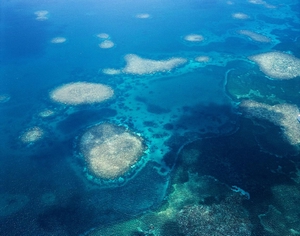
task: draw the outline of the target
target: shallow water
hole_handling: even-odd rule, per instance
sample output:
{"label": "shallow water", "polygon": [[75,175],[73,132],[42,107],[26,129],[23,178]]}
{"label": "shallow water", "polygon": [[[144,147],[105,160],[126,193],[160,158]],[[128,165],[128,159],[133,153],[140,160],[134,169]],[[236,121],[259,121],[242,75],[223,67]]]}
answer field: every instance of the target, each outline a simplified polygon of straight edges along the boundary
{"label": "shallow water", "polygon": [[[1,4],[0,35],[0,139],[0,197],[0,235],[111,235],[184,235],[190,230],[200,235],[201,230],[209,235],[220,233],[235,234],[237,229],[229,224],[240,217],[246,225],[244,235],[287,235],[300,231],[296,213],[298,208],[300,139],[299,107],[300,71],[300,36],[299,1],[256,0],[242,1],[151,0],[146,2],[137,0],[87,1],[32,1],[12,0]],[[104,180],[91,173],[87,159],[80,151],[80,139],[87,129],[101,123],[109,123],[122,126],[142,139],[147,148],[128,172],[114,179]],[[114,91],[111,97],[95,103],[82,99],[82,104],[52,100],[50,94],[55,88],[77,82],[99,83],[108,86]],[[186,230],[183,225],[184,209],[199,209],[202,208],[225,212],[232,217],[225,224],[230,227],[209,232],[198,224]],[[275,51],[279,58],[270,65],[264,60],[260,64],[249,57]],[[231,212],[227,203],[233,196],[236,200],[237,212]],[[279,75],[289,72],[287,76],[273,78],[268,69],[277,71]],[[203,40],[189,41],[185,36],[197,34]],[[114,44],[106,48],[100,44],[109,39]],[[279,57],[287,54],[292,55],[292,62]],[[250,200],[243,198],[243,190],[250,195]],[[219,220],[212,213],[211,224]],[[239,192],[231,191],[231,186],[238,186]],[[88,90],[76,94],[84,97]],[[108,38],[98,37],[106,33]],[[206,58],[199,61],[197,57]]]}

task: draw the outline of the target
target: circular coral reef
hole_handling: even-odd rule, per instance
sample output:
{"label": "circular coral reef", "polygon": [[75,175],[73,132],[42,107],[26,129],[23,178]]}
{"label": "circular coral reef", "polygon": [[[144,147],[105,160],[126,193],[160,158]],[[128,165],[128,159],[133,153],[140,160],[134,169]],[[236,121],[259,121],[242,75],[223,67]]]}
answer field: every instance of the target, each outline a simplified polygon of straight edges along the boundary
{"label": "circular coral reef", "polygon": [[142,138],[130,132],[124,127],[106,123],[100,124],[90,128],[84,133],[80,140],[80,149],[86,161],[88,170],[93,176],[103,179],[112,180],[119,178],[133,168],[143,155],[144,154],[145,146]]}

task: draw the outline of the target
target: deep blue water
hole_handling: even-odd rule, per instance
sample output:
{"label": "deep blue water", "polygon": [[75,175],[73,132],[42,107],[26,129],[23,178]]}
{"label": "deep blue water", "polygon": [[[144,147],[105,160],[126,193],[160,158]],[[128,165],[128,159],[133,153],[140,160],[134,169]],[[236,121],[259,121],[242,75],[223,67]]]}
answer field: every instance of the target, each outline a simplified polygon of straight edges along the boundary
{"label": "deep blue water", "polygon": [[[251,229],[247,235],[291,235],[300,233],[298,211],[300,196],[299,174],[300,154],[300,124],[297,119],[300,103],[300,62],[295,63],[297,75],[287,80],[278,80],[267,75],[249,56],[269,52],[286,53],[300,59],[300,2],[296,0],[279,1],[213,0],[151,0],[147,1],[125,0],[24,1],[19,0],[1,2],[0,32],[0,235],[185,235],[176,216],[184,206],[178,205],[174,214],[167,222],[157,220],[160,213],[171,207],[175,187],[191,181],[190,173],[200,176],[212,176],[228,188],[235,185],[250,194],[251,198],[243,201],[240,205],[247,213]],[[97,178],[87,170],[87,165],[79,147],[80,138],[89,127],[106,122],[126,127],[143,138],[147,149],[141,161],[119,179],[108,181]],[[62,85],[79,81],[105,84],[114,90],[114,97],[102,103],[75,106],[56,103],[50,97],[50,91]],[[128,53],[144,58],[162,62],[171,58],[182,58],[186,62],[168,69],[146,74],[125,73]],[[296,119],[280,124],[270,118],[251,117],[238,105],[245,100],[251,100],[270,107],[282,104],[293,106],[293,110],[275,111],[281,116],[292,116]],[[220,200],[227,194],[208,192],[197,185],[197,181],[191,184],[197,186],[192,193],[195,199],[202,197],[201,192]],[[26,142],[22,141],[24,134],[36,126],[44,132],[38,140]],[[99,33],[107,33],[114,46],[106,49],[98,46],[105,40],[98,37]],[[244,30],[267,37],[270,42],[263,42],[242,34],[239,30]],[[202,35],[203,41],[193,43],[184,37],[192,34]],[[103,72],[108,68],[116,69],[121,73],[112,75]],[[186,205],[207,203],[187,200]],[[280,217],[269,214],[273,206]],[[61,37],[64,42],[52,43],[55,37]],[[195,59],[201,55],[209,60],[200,62]],[[54,112],[49,117],[40,114],[46,111]],[[145,224],[137,227],[133,219]],[[148,225],[148,234],[146,224],[156,225],[155,231]],[[135,64],[140,70],[148,66]],[[153,218],[147,218],[150,211]]]}

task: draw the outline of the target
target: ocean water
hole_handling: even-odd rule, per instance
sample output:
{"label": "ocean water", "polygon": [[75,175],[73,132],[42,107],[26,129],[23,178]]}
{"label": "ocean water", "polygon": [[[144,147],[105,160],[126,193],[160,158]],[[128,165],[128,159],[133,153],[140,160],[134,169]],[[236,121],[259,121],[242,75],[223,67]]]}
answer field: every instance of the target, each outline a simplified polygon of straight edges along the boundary
{"label": "ocean water", "polygon": [[[57,235],[126,235],[296,235],[300,234],[299,202],[300,193],[300,2],[296,0],[281,1],[277,0],[151,0],[147,1],[129,0],[84,0],[63,1],[12,0],[1,2],[0,31],[0,235],[40,236]],[[102,84],[110,93],[98,89]],[[99,126],[101,131],[91,131]],[[67,89],[75,85],[80,85],[74,89]]]}

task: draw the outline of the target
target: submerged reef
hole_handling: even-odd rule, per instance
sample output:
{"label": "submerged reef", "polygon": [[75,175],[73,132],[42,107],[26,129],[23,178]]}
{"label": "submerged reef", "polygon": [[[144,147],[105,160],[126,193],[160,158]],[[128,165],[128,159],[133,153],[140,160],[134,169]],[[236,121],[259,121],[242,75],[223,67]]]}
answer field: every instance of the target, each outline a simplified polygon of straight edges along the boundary
{"label": "submerged reef", "polygon": [[241,20],[245,20],[250,18],[247,14],[239,12],[235,13],[233,13],[232,16],[232,18]]}
{"label": "submerged reef", "polygon": [[78,82],[74,83],[71,83],[63,85],[55,89],[50,92],[50,97],[53,101],[64,104],[69,105],[75,105],[86,104],[99,103],[111,98],[114,94],[113,89],[106,85],[94,83],[82,82]]}
{"label": "submerged reef", "polygon": [[44,133],[43,129],[37,126],[35,126],[28,129],[20,136],[20,140],[24,143],[27,144],[31,144],[36,142],[42,138],[43,138],[44,134]]}
{"label": "submerged reef", "polygon": [[109,34],[105,33],[100,33],[96,35],[98,38],[103,39],[109,39],[110,38]]}
{"label": "submerged reef", "polygon": [[134,134],[124,127],[106,123],[100,124],[90,128],[83,134],[80,140],[80,150],[82,153],[87,164],[88,172],[98,178],[114,180],[120,177],[130,170],[134,168],[134,166],[144,154],[145,146],[141,137]]}
{"label": "submerged reef", "polygon": [[102,41],[99,43],[99,47],[103,49],[107,49],[111,48],[115,46],[114,42],[110,39],[110,35],[106,33],[99,33],[98,35],[97,33],[97,38],[98,38]]}
{"label": "submerged reef", "polygon": [[108,49],[114,47],[114,43],[110,40],[105,40],[99,44],[99,47],[103,49]]}
{"label": "submerged reef", "polygon": [[243,100],[248,99],[258,102],[266,103],[270,105],[274,105],[280,103],[284,103],[297,104],[299,101],[299,93],[300,87],[299,78],[295,78],[290,80],[271,80],[267,78],[264,74],[256,69],[254,65],[240,61],[236,61],[236,62],[229,65],[238,65],[238,67],[228,70],[226,74],[226,80],[225,89],[228,94],[234,101],[239,102]]}
{"label": "submerged reef", "polygon": [[188,61],[184,58],[176,57],[164,60],[155,60],[142,58],[134,54],[129,54],[125,56],[125,60],[127,64],[123,70],[124,73],[142,75],[147,74],[151,74],[159,72],[164,72],[169,71],[173,69],[186,63]]}
{"label": "submerged reef", "polygon": [[277,185],[272,188],[272,192],[274,199],[273,205],[269,205],[267,211],[259,215],[260,222],[266,230],[273,235],[277,236],[282,235],[300,235],[300,224],[298,203],[300,199],[300,191],[299,186],[293,184],[290,185]]}
{"label": "submerged reef", "polygon": [[278,52],[269,52],[265,53],[259,54],[249,57],[249,59],[255,62],[259,65],[261,71],[263,72],[270,77],[274,79],[278,79],[282,80],[287,79],[292,79],[296,77],[300,76],[300,59],[295,57],[292,55],[286,53]]}
{"label": "submerged reef", "polygon": [[240,105],[241,108],[245,113],[248,117],[254,117],[262,119],[267,120],[282,128],[283,135],[288,141],[292,145],[300,145],[300,123],[297,119],[299,113],[299,109],[296,105],[286,104],[278,104],[271,106],[267,104],[261,103],[256,102],[251,100],[244,100]]}
{"label": "submerged reef", "polygon": [[55,115],[55,111],[51,109],[46,109],[42,110],[41,112],[39,112],[38,116],[42,118],[46,118],[51,117]]}
{"label": "submerged reef", "polygon": [[[142,215],[112,225],[100,227],[89,233],[90,236],[111,234],[118,235],[156,235],[167,236],[172,235],[176,236],[191,235],[251,235],[253,231],[261,233],[260,225],[258,215],[264,213],[265,206],[260,196],[265,197],[273,184],[287,179],[287,175],[292,169],[286,160],[260,151],[260,146],[256,140],[255,134],[261,132],[261,128],[252,124],[248,118],[242,117],[243,128],[230,136],[200,139],[183,146],[177,155],[177,160],[171,176],[168,192],[162,205],[156,209],[152,209]],[[260,209],[251,209],[252,200]],[[282,166],[282,172],[277,171],[277,165]],[[251,200],[248,198],[251,193]],[[258,222],[253,221],[254,217]]]}
{"label": "submerged reef", "polygon": [[48,20],[48,18],[49,12],[46,10],[38,10],[40,11],[36,11],[35,10],[34,15],[36,15],[36,18],[35,19],[39,21],[43,21]]}
{"label": "submerged reef", "polygon": [[[105,235],[152,235],[168,236],[199,235],[223,235],[226,233],[232,233],[236,235],[251,235],[251,225],[247,211],[243,208],[242,203],[244,197],[238,193],[231,191],[229,187],[210,176],[201,176],[191,174],[186,182],[182,183],[176,183],[172,182],[170,192],[163,205],[158,209],[154,211],[150,211],[140,216],[112,225],[101,227],[90,232],[88,236]],[[220,225],[220,218],[226,218],[226,223]],[[202,212],[200,209],[206,209]]]}
{"label": "submerged reef", "polygon": [[258,42],[264,43],[268,43],[271,42],[271,39],[261,34],[248,30],[239,30],[238,33],[242,35],[244,35],[248,37],[252,40]]}
{"label": "submerged reef", "polygon": [[251,224],[245,211],[240,207],[238,201],[241,201],[235,196],[231,196],[217,204],[214,203],[210,205],[190,205],[186,206],[178,212],[177,217],[177,222],[178,222],[180,231],[185,235],[196,236],[209,236],[214,235],[218,236],[224,235],[228,235],[251,236]]}
{"label": "submerged reef", "polygon": [[191,42],[200,42],[204,40],[204,37],[202,35],[196,34],[188,34],[190,35],[186,35],[184,38],[184,40]]}
{"label": "submerged reef", "polygon": [[208,62],[212,59],[208,56],[199,56],[195,58],[195,61],[205,63],[203,62]]}
{"label": "submerged reef", "polygon": [[55,44],[59,44],[64,43],[68,40],[64,37],[56,37],[52,39],[51,42],[51,43]]}
{"label": "submerged reef", "polygon": [[135,54],[127,54],[124,58],[126,62],[126,63],[125,67],[121,69],[109,68],[105,68],[101,70],[103,74],[111,75],[115,75],[123,73],[126,74],[132,74],[141,76],[142,75],[151,75],[157,73],[163,73],[168,72],[174,69],[187,63],[187,59],[180,57],[174,57],[167,59],[162,60],[158,60],[143,58]]}

